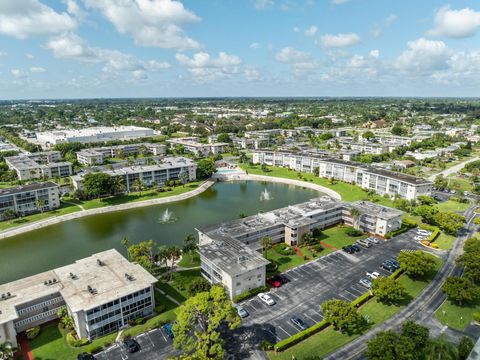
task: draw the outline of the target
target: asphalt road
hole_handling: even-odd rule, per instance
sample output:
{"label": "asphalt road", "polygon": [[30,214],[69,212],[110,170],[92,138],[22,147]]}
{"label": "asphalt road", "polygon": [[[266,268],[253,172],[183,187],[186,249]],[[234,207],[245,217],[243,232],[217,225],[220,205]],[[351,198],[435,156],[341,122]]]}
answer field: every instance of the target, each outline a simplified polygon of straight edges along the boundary
{"label": "asphalt road", "polygon": [[432,175],[429,178],[428,176],[428,180],[433,181],[435,180],[436,176],[440,175],[441,174],[445,177],[449,176],[450,174],[455,173],[462,169],[465,165],[471,162],[476,161],[480,159],[479,157],[476,157],[451,167],[439,173]]}
{"label": "asphalt road", "polygon": [[475,206],[468,209],[465,213],[467,220],[466,226],[460,230],[457,239],[445,260],[443,266],[429,285],[424,289],[422,293],[413,300],[407,307],[396,314],[385,322],[325,358],[325,360],[350,359],[356,359],[363,358],[363,354],[366,349],[367,341],[373,338],[379,332],[394,329],[399,329],[402,323],[409,318],[418,320],[418,317],[426,319],[431,319],[440,304],[439,297],[443,295],[441,291],[441,287],[447,277],[450,276],[456,272],[455,259],[461,254],[464,241],[474,232],[476,226],[472,223],[475,216],[474,209],[478,206]]}
{"label": "asphalt road", "polygon": [[348,254],[340,250],[293,269],[285,273],[290,282],[277,289],[270,290],[269,294],[277,303],[272,306],[266,305],[256,297],[240,303],[251,314],[243,320],[242,327],[234,332],[230,342],[229,353],[235,354],[235,359],[244,359],[251,358],[248,349],[258,349],[262,341],[266,340],[275,343],[299,332],[300,328],[291,322],[292,315],[299,316],[310,327],[324,318],[319,306],[328,299],[340,299],[351,301],[369,290],[360,284],[359,280],[366,277],[365,272],[379,271],[382,275],[388,275],[388,272],[380,268],[382,262],[389,257],[396,257],[401,250],[417,250],[423,247],[413,240],[417,230],[412,230],[394,238],[368,248],[362,248],[361,252],[354,254]]}

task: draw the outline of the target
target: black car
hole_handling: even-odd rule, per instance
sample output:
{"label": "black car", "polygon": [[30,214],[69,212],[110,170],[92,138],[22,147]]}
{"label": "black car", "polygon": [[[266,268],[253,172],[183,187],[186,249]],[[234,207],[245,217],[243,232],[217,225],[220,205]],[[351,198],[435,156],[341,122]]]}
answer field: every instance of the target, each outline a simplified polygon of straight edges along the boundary
{"label": "black car", "polygon": [[341,249],[345,252],[349,254],[352,254],[356,251],[350,246],[345,246]]}
{"label": "black car", "polygon": [[82,353],[77,356],[77,360],[96,360],[96,359],[92,354],[86,353]]}
{"label": "black car", "polygon": [[392,263],[387,261],[384,261],[382,264],[382,268],[390,272],[394,272],[396,270]]}
{"label": "black car", "polygon": [[291,322],[296,325],[303,330],[305,330],[307,327],[305,323],[302,319],[297,316],[293,316],[291,319]]}
{"label": "black car", "polygon": [[395,266],[398,270],[400,268],[400,264],[399,263],[396,259],[392,258],[390,258],[386,260],[389,261],[393,264],[394,268]]}
{"label": "black car", "polygon": [[124,340],[123,344],[126,349],[129,353],[134,353],[140,350],[140,345],[136,340],[131,338],[128,338]]}
{"label": "black car", "polygon": [[352,247],[351,248],[356,252],[360,252],[360,250],[361,250],[359,246],[355,244],[354,244],[350,246]]}

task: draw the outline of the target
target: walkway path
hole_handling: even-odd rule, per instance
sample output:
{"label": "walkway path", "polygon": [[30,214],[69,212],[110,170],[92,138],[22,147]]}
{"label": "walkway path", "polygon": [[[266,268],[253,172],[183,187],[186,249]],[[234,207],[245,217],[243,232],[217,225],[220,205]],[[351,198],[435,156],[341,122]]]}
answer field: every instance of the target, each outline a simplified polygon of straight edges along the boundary
{"label": "walkway path", "polygon": [[450,174],[458,172],[460,170],[467,164],[474,161],[480,160],[480,157],[477,157],[470,159],[459,164],[453,166],[439,173],[431,175],[427,180],[434,181],[436,177],[437,176],[441,174],[445,177],[449,176]]}
{"label": "walkway path", "polygon": [[62,199],[61,202],[68,204],[74,205],[80,208],[82,210],[80,211],[85,211],[86,209],[82,206],[84,205],[78,204],[74,202],[67,201]]}
{"label": "walkway path", "polygon": [[164,291],[160,289],[155,287],[155,291],[156,291],[163,295],[167,298],[174,303],[178,305],[180,305],[182,304],[175,299],[169,295],[164,292]]}
{"label": "walkway path", "polygon": [[62,222],[87,216],[131,209],[154,205],[165,204],[190,198],[198,195],[206,190],[214,184],[214,181],[208,180],[197,188],[191,191],[182,194],[166,197],[122,204],[86,210],[59,216],[49,218],[20,226],[0,232],[0,239],[2,239],[17,235],[45,227]]}
{"label": "walkway path", "polygon": [[24,332],[23,334],[19,335],[18,339],[18,343],[20,347],[22,355],[25,360],[34,360],[33,354],[30,347],[29,342]]}

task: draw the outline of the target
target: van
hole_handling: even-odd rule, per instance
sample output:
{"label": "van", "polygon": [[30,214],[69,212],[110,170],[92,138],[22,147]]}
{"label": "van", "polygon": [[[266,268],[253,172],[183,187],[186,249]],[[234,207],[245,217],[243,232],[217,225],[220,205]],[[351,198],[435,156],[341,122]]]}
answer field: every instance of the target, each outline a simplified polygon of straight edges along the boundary
{"label": "van", "polygon": [[361,239],[357,241],[357,245],[358,244],[362,246],[367,248],[371,246],[371,243],[365,239]]}

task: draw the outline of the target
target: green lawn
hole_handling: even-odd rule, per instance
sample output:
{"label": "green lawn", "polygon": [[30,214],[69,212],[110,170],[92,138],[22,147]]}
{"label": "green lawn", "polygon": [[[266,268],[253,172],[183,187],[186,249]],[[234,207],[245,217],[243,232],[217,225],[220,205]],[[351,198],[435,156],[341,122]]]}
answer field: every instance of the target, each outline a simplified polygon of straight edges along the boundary
{"label": "green lawn", "polygon": [[462,178],[458,178],[454,175],[448,177],[450,186],[461,191],[471,191],[473,190],[473,186],[469,180],[467,179]]}
{"label": "green lawn", "polygon": [[459,306],[447,300],[446,300],[439,309],[435,313],[436,318],[443,324],[448,326],[451,328],[459,330],[463,330],[472,322],[473,318],[473,314],[480,311],[480,303],[472,305],[463,306]]}
{"label": "green lawn", "polygon": [[172,280],[168,282],[163,281],[159,281],[155,286],[165,292],[173,298],[179,302],[183,302],[189,297],[188,288],[189,284],[195,279],[199,278],[203,278],[201,274],[199,269],[190,269],[192,270],[181,271],[173,273]]}
{"label": "green lawn", "polygon": [[438,245],[440,249],[447,250],[449,250],[452,246],[456,238],[454,236],[448,235],[442,232],[437,238],[434,242],[434,243]]}
{"label": "green lawn", "polygon": [[[273,352],[268,352],[269,358],[273,360],[290,360],[294,357],[300,359],[313,354],[319,357],[323,357],[355,339],[361,335],[360,333],[348,335],[337,332],[331,326],[294,346],[282,352],[277,353]],[[409,302],[421,292],[433,278],[443,263],[439,258],[432,256],[435,261],[435,270],[430,273],[424,280],[415,281],[409,278],[405,274],[401,276],[398,281],[404,285],[408,295],[402,303],[395,305],[386,305],[375,300],[375,298],[369,301],[360,308],[360,313],[369,320],[370,328],[377,326],[407,306]]]}
{"label": "green lawn", "polygon": [[82,210],[77,206],[73,204],[62,203],[60,208],[52,211],[41,213],[34,214],[11,220],[12,221],[4,221],[0,222],[0,231],[5,230],[27,224],[37,221],[57,216],[64,215]]}
{"label": "green lawn", "polygon": [[329,228],[322,231],[321,235],[317,237],[320,241],[333,247],[340,250],[343,246],[350,245],[356,242],[359,239],[366,237],[363,235],[351,237],[346,234],[346,230],[351,227],[339,225],[334,227]]}
{"label": "green lawn", "polygon": [[180,262],[179,261],[178,266],[185,268],[189,268],[196,267],[200,266],[200,257],[198,253],[194,253],[193,255],[186,254],[182,254],[182,258]]}
{"label": "green lawn", "polygon": [[470,207],[470,203],[461,203],[456,201],[450,200],[443,202],[437,204],[436,206],[438,207],[441,212],[463,212]]}

